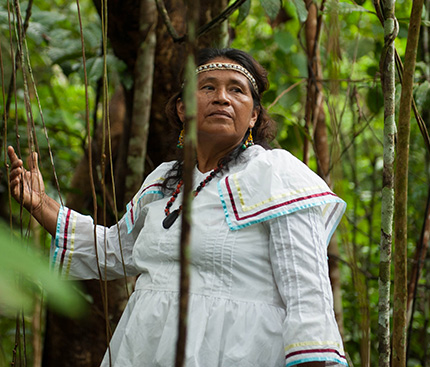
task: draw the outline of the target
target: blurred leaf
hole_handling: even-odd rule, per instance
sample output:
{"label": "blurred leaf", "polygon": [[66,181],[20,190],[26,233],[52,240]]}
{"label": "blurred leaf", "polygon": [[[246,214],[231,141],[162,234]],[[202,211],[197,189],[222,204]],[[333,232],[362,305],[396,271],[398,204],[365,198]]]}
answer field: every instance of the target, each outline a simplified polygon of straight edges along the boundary
{"label": "blurred leaf", "polygon": [[245,19],[249,14],[250,9],[251,5],[251,1],[250,0],[246,0],[239,8],[239,13],[236,21],[236,25],[240,25]]}
{"label": "blurred leaf", "polygon": [[274,39],[280,49],[286,54],[287,54],[291,53],[291,49],[292,47],[296,42],[296,37],[293,36],[290,32],[284,31],[279,31],[281,32],[276,32],[274,36]]}
{"label": "blurred leaf", "polygon": [[367,105],[370,111],[375,114],[379,112],[383,108],[384,102],[383,96],[381,88],[378,85],[377,87],[373,87],[368,89],[367,96]]}
{"label": "blurred leaf", "polygon": [[103,57],[93,57],[88,59],[87,64],[87,68],[88,76],[89,80],[90,80],[94,82],[101,78],[103,74]]}
{"label": "blurred leaf", "polygon": [[351,43],[346,46],[346,49],[350,57],[358,59],[364,56],[366,56],[373,52],[375,48],[375,41],[372,39],[367,38],[363,38],[358,40],[358,45],[356,45],[356,42]]}
{"label": "blurred leaf", "polygon": [[330,13],[334,11],[340,14],[348,14],[354,12],[366,12],[370,13],[370,11],[362,6],[353,3],[347,2],[343,2],[331,1],[329,2],[328,2],[326,7],[324,11],[324,13]]}
{"label": "blurred leaf", "polygon": [[32,22],[37,22],[42,24],[46,27],[55,27],[58,23],[62,22],[67,19],[66,14],[62,14],[62,13],[54,10],[48,11],[43,11],[39,10],[34,12],[32,15]]}
{"label": "blurred leaf", "polygon": [[367,69],[367,73],[370,77],[374,77],[379,71],[379,69],[378,65],[369,65],[369,67]]}
{"label": "blurred leaf", "polygon": [[417,105],[420,110],[426,110],[430,108],[430,84],[427,80],[417,87],[414,93],[415,94],[416,102]]}
{"label": "blurred leaf", "polygon": [[296,9],[300,22],[303,23],[306,21],[308,14],[308,12],[306,8],[305,3],[303,0],[293,0],[293,3]]}
{"label": "blurred leaf", "polygon": [[279,12],[281,8],[281,0],[261,0],[261,4],[266,14],[268,15],[271,20],[275,19]]}
{"label": "blurred leaf", "polygon": [[84,310],[84,303],[82,299],[68,282],[59,280],[49,269],[48,262],[41,259],[40,254],[27,245],[25,249],[23,242],[10,234],[10,232],[5,226],[0,224],[0,312],[9,314],[14,313],[21,308],[27,309],[32,306],[33,295],[41,288],[47,293],[50,306],[55,309],[70,316],[76,317],[82,314]]}

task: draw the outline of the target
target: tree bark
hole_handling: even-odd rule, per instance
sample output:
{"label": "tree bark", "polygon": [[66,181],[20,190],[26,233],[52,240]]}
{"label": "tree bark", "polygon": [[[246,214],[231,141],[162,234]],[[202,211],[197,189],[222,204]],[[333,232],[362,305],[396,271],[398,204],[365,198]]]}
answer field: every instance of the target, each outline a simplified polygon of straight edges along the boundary
{"label": "tree bark", "polygon": [[381,227],[380,250],[379,281],[379,303],[378,308],[379,316],[378,321],[379,359],[379,367],[390,367],[390,308],[391,267],[392,231],[394,204],[394,147],[395,125],[395,55],[394,40],[397,34],[397,22],[395,18],[394,9],[395,1],[388,1],[383,4],[385,4],[384,13],[387,17],[384,21],[385,43],[380,62],[380,70],[382,77],[382,85],[384,97],[384,142],[382,196],[381,203]]}
{"label": "tree bark", "polygon": [[140,26],[141,42],[138,47],[134,75],[134,94],[131,127],[127,161],[126,198],[132,197],[136,191],[137,192],[143,181],[149,129],[150,113],[153,85],[154,64],[156,41],[157,10],[156,5],[154,0],[141,0],[140,5]]}
{"label": "tree bark", "polygon": [[395,230],[395,252],[394,260],[395,264],[394,291],[393,334],[393,367],[404,367],[406,364],[406,314],[407,290],[407,203],[409,144],[411,108],[413,89],[413,84],[417,50],[423,4],[423,0],[414,0],[412,6],[406,49],[402,88],[399,111],[398,135],[396,163],[395,188],[395,212],[394,216]]}

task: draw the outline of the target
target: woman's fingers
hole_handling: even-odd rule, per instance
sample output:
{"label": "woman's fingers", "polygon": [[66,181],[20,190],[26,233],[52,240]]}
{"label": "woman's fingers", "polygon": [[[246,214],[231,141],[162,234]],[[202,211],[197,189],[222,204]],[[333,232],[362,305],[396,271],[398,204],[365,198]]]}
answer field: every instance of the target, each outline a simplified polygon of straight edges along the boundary
{"label": "woman's fingers", "polygon": [[19,159],[14,150],[10,145],[8,148],[8,155],[11,163],[10,166],[10,175],[9,179],[13,197],[19,201],[21,194],[21,183],[24,183],[24,202],[26,203],[32,201],[37,200],[36,196],[30,192],[37,193],[37,198],[44,189],[43,182],[41,182],[40,172],[38,166],[37,157],[37,153],[32,153],[27,160],[30,171],[26,171],[23,165],[23,161]]}
{"label": "woman's fingers", "polygon": [[12,186],[14,186],[19,183],[21,175],[23,172],[23,164],[22,160],[18,158],[13,148],[14,147],[9,146],[8,149],[8,155],[11,163],[10,166],[10,182]]}
{"label": "woman's fingers", "polygon": [[8,149],[8,155],[11,163],[10,168],[11,166],[11,170],[15,169],[18,167],[22,167],[23,163],[21,159],[19,159],[14,150],[13,147],[9,146]]}
{"label": "woman's fingers", "polygon": [[19,160],[19,159],[16,154],[13,147],[12,146],[8,146],[8,155],[12,165],[18,160]]}

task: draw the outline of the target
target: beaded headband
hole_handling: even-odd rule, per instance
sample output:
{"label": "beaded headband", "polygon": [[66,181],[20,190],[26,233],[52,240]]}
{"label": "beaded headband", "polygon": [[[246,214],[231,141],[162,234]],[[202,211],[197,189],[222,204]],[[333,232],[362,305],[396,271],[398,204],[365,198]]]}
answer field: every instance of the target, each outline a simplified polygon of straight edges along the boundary
{"label": "beaded headband", "polygon": [[254,78],[250,72],[247,69],[240,65],[231,63],[208,63],[210,64],[206,64],[199,66],[196,70],[196,75],[197,75],[203,72],[215,70],[233,70],[238,72],[242,74],[249,80],[257,94],[259,93],[257,84]]}

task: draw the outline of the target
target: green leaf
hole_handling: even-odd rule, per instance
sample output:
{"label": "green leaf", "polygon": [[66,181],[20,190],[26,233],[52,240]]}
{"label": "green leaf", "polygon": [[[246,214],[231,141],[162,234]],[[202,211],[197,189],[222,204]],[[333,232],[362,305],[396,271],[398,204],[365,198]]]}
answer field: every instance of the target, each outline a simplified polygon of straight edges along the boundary
{"label": "green leaf", "polygon": [[250,0],[246,0],[239,8],[239,13],[236,22],[236,26],[242,23],[248,15],[250,11],[251,3],[251,1]]}
{"label": "green leaf", "polygon": [[293,0],[293,3],[296,9],[298,17],[301,23],[303,23],[306,21],[308,14],[308,12],[306,8],[305,3],[303,0]]}
{"label": "green leaf", "polygon": [[427,80],[417,87],[414,94],[415,94],[416,101],[417,105],[420,110],[428,109],[430,106],[430,84]]}
{"label": "green leaf", "polygon": [[362,6],[353,3],[345,2],[330,1],[327,5],[324,11],[324,15],[325,14],[336,12],[340,14],[349,14],[355,12],[366,12],[371,13],[370,11]]}
{"label": "green leaf", "polygon": [[77,316],[81,315],[84,309],[84,303],[82,299],[68,282],[62,281],[55,276],[49,269],[48,262],[43,260],[40,255],[28,244],[24,245],[21,240],[11,235],[4,225],[0,225],[0,312],[8,314],[14,313],[21,308],[25,310],[31,308],[34,293],[39,292],[41,288],[47,293],[50,306],[55,309],[71,316]]}
{"label": "green leaf", "polygon": [[290,54],[292,46],[296,44],[296,38],[290,33],[292,32],[283,31],[279,31],[274,34],[274,39],[280,49],[286,54]]}
{"label": "green leaf", "polygon": [[356,45],[355,41],[354,43],[352,42],[346,45],[346,50],[351,59],[355,57],[357,60],[362,57],[367,55],[371,55],[371,54],[375,49],[375,40],[367,38],[363,38],[358,41],[358,45]]}
{"label": "green leaf", "polygon": [[266,14],[268,15],[271,20],[275,19],[279,12],[281,8],[281,0],[261,0],[261,4]]}
{"label": "green leaf", "polygon": [[376,114],[383,108],[384,102],[384,101],[381,88],[379,86],[375,87],[372,87],[368,89],[367,96],[367,105],[369,109],[372,113]]}

